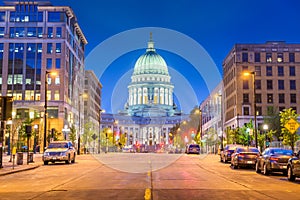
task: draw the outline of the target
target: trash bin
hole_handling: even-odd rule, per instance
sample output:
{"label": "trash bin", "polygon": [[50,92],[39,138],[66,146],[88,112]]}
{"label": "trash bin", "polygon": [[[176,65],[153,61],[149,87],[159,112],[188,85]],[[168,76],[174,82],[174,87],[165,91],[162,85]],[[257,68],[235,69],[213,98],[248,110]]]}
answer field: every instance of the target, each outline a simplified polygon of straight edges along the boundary
{"label": "trash bin", "polygon": [[17,152],[17,165],[23,165],[23,153],[21,152]]}
{"label": "trash bin", "polygon": [[28,159],[28,163],[32,163],[33,161],[33,154],[34,156],[33,152],[29,152]]}

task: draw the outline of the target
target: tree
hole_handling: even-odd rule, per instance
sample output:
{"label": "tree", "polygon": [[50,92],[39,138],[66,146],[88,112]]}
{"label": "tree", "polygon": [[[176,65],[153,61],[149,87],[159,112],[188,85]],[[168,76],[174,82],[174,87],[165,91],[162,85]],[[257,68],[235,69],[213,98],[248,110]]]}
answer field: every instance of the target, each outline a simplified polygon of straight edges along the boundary
{"label": "tree", "polygon": [[295,144],[299,137],[295,131],[295,133],[291,133],[285,126],[287,122],[291,119],[295,120],[296,121],[299,116],[296,112],[296,111],[291,108],[287,109],[285,109],[279,113],[280,117],[281,131],[283,135],[283,144],[285,145],[289,145],[291,148],[293,152],[294,150],[294,148]]}
{"label": "tree", "polygon": [[70,128],[69,139],[72,143],[74,146],[75,144],[75,142],[77,138],[76,135],[76,129],[74,125],[73,124]]}
{"label": "tree", "polygon": [[[278,141],[280,140],[281,136],[281,130],[280,117],[279,113],[273,106],[269,106],[268,108],[267,106],[267,114],[268,115],[264,116],[264,124],[267,124],[270,131],[271,129],[273,134],[272,137],[275,136]],[[269,138],[271,139],[270,136]],[[273,137],[272,140],[273,142]]]}

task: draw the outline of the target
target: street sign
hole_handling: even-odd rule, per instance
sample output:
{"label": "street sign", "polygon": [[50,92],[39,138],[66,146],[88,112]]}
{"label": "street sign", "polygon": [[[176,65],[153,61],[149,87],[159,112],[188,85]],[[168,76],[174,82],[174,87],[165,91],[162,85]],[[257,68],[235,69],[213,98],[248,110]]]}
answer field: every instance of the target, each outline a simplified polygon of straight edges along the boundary
{"label": "street sign", "polygon": [[287,130],[293,134],[295,133],[300,126],[298,122],[296,120],[292,119],[290,119],[285,125],[284,127],[287,129],[289,129]]}

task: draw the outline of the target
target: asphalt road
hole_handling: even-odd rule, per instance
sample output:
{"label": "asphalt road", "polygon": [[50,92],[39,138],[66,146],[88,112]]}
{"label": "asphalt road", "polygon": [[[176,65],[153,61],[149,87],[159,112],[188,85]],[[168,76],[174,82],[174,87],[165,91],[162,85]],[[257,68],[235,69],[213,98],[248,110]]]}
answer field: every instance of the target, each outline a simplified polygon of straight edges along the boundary
{"label": "asphalt road", "polygon": [[117,154],[85,155],[77,156],[77,160],[75,164],[66,165],[62,163],[52,164],[31,170],[0,177],[0,199],[37,200],[88,199],[86,200],[126,199],[131,200],[136,199],[140,200],[145,199],[157,200],[166,199],[170,200],[175,199],[183,200],[188,199],[261,199],[265,200],[272,199],[300,199],[300,179],[297,179],[295,183],[288,182],[286,177],[280,174],[274,174],[270,176],[266,176],[256,173],[251,169],[231,169],[229,164],[222,164],[216,155],[187,155],[165,154],[147,154],[115,153]]}

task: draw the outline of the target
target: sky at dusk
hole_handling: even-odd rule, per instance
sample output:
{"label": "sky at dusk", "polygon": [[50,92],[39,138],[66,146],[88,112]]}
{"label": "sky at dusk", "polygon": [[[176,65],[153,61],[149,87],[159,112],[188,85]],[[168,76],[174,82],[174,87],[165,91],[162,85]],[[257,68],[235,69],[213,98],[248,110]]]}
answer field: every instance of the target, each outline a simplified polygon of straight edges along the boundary
{"label": "sky at dusk", "polygon": [[157,52],[163,57],[170,68],[171,80],[178,89],[174,96],[179,107],[186,113],[193,107],[200,103],[208,96],[211,89],[217,85],[222,73],[222,62],[235,43],[264,43],[268,41],[285,41],[289,43],[300,43],[300,1],[296,0],[285,1],[281,0],[197,0],[110,0],[52,0],[52,5],[67,5],[73,9],[78,19],[79,24],[88,41],[86,48],[86,69],[93,69],[103,85],[102,96],[102,108],[110,112],[116,112],[124,107],[127,97],[127,84],[129,83],[135,62],[145,51],[149,37],[149,33],[153,31],[153,38]]}

